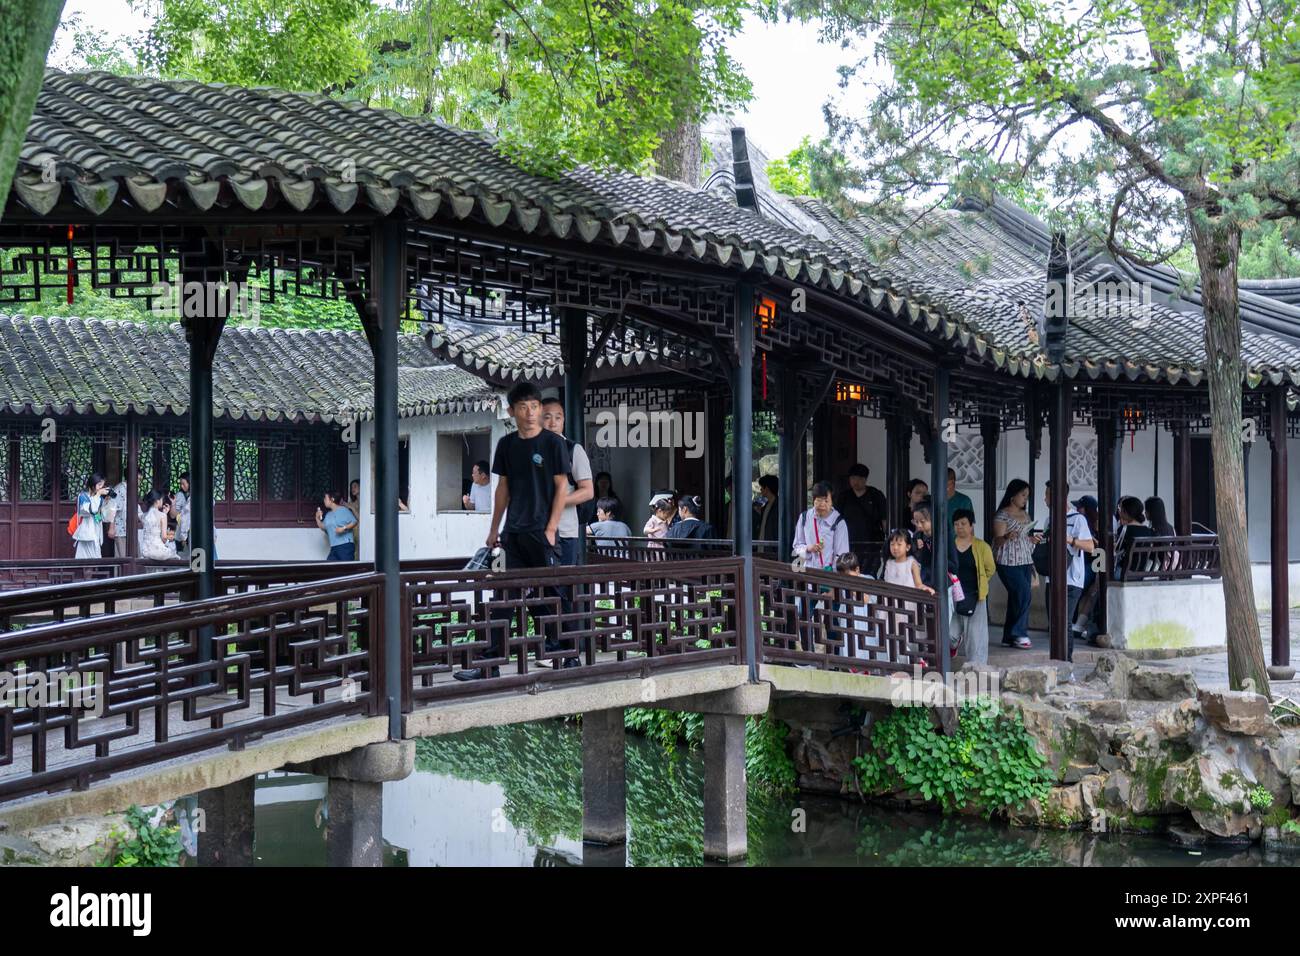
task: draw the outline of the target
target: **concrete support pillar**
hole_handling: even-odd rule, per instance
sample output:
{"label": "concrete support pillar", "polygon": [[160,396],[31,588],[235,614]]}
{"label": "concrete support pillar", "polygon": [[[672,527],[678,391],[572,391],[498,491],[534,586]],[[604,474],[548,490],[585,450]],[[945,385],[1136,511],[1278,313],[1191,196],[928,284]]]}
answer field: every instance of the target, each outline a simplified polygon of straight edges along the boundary
{"label": "concrete support pillar", "polygon": [[745,716],[723,714],[704,714],[704,738],[705,781],[704,796],[704,857],[709,860],[729,862],[747,857],[747,804],[745,760]]}
{"label": "concrete support pillar", "polygon": [[292,765],[287,769],[328,777],[328,824],[326,829],[327,861],[329,866],[382,866],[382,783],[408,777],[414,769],[415,745],[413,740],[378,742],[340,754],[317,759],[307,764]]}
{"label": "concrete support pillar", "polygon": [[196,801],[204,826],[197,839],[197,859],[200,866],[252,866],[254,861],[254,776],[243,780],[199,793]]}
{"label": "concrete support pillar", "polygon": [[327,864],[332,867],[381,867],[383,862],[382,839],[383,810],[382,806],[383,784],[379,782],[358,781],[341,778],[332,778],[328,781],[326,841]]}
{"label": "concrete support pillar", "polygon": [[582,720],[583,777],[583,842],[611,846],[626,843],[626,779],[624,710],[617,708],[583,713]]}

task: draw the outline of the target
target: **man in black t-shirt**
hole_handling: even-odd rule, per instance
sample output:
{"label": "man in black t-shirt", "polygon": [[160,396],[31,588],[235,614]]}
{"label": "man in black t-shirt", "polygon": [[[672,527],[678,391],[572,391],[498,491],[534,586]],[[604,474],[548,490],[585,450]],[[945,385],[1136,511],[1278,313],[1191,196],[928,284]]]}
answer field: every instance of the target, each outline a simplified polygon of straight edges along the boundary
{"label": "man in black t-shirt", "polygon": [[[559,564],[558,528],[564,509],[571,465],[565,439],[542,428],[542,395],[533,383],[517,384],[506,397],[518,431],[501,437],[493,456],[492,473],[499,475],[486,547],[495,548],[499,541],[504,551],[507,569],[543,568]],[[510,626],[504,614],[490,629],[489,657],[504,657],[504,630]],[[498,666],[487,668],[466,668],[453,674],[459,681],[499,676]],[[556,637],[549,633],[545,642],[549,650],[555,650]],[[556,594],[565,606],[569,603],[557,590]]]}
{"label": "man in black t-shirt", "polygon": [[[879,567],[882,557],[880,543],[884,541],[888,511],[886,499],[880,490],[868,484],[869,468],[858,462],[849,469],[848,476],[849,487],[837,495],[833,505],[842,517],[847,528],[851,546],[857,550],[860,567],[871,574]],[[868,542],[876,547],[863,548]]]}

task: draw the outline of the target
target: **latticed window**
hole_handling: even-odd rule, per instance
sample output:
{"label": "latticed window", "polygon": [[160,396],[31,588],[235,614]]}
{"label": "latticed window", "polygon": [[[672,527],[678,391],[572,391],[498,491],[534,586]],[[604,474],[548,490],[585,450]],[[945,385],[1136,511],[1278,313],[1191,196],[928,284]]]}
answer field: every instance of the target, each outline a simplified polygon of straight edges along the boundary
{"label": "latticed window", "polygon": [[10,484],[11,480],[10,461],[10,437],[6,434],[0,434],[0,503],[8,503],[11,499],[11,491]]}
{"label": "latticed window", "polygon": [[52,467],[49,452],[51,445],[42,441],[39,433],[21,435],[19,447],[19,496],[22,501],[49,501],[53,495],[52,480]]}
{"label": "latticed window", "polygon": [[267,448],[267,493],[269,499],[280,501],[293,500],[295,491],[294,470],[294,451],[292,447],[281,446]]}
{"label": "latticed window", "polygon": [[318,501],[333,481],[331,457],[326,445],[319,441],[308,441],[302,447],[301,487],[303,500]]}
{"label": "latticed window", "polygon": [[246,439],[236,439],[234,445],[233,501],[259,501],[259,448],[256,440]]}
{"label": "latticed window", "polygon": [[226,442],[217,440],[213,445],[212,482],[214,499],[219,501],[226,499]]}
{"label": "latticed window", "polygon": [[178,489],[181,475],[190,470],[190,452],[189,439],[185,437],[174,437],[168,444],[167,469],[168,470],[168,489]]}
{"label": "latticed window", "polygon": [[93,469],[94,453],[92,438],[88,433],[76,429],[62,428],[59,435],[61,496],[64,501],[73,501],[84,487]]}
{"label": "latticed window", "polygon": [[155,468],[154,464],[155,440],[153,436],[145,435],[140,437],[138,450],[139,462],[138,489],[142,498],[154,487]]}

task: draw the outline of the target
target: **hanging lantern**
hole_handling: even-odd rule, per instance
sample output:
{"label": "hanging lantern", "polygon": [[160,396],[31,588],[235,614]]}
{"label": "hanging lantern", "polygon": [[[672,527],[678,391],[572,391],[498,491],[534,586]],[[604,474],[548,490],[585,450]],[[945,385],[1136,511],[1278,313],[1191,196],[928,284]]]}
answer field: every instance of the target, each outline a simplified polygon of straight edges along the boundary
{"label": "hanging lantern", "polygon": [[839,403],[847,403],[860,404],[868,399],[868,393],[864,385],[857,383],[850,383],[837,380],[835,384],[835,401]]}
{"label": "hanging lantern", "polygon": [[755,314],[758,321],[758,334],[765,334],[774,330],[776,325],[777,307],[775,300],[768,297],[759,297],[755,307]]}
{"label": "hanging lantern", "polygon": [[1130,437],[1130,451],[1135,451],[1135,436],[1143,418],[1141,410],[1130,406],[1124,408],[1122,414],[1125,430],[1129,431]]}

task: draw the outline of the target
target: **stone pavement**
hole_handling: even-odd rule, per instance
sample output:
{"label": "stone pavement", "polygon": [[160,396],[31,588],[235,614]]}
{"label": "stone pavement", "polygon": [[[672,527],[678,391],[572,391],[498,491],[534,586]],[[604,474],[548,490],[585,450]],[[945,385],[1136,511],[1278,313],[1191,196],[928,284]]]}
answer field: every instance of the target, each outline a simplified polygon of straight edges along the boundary
{"label": "stone pavement", "polygon": [[[1221,652],[1142,661],[1144,665],[1166,669],[1190,671],[1201,688],[1225,689],[1229,686],[1227,651]],[[1033,648],[1022,650],[1001,646],[1001,625],[990,626],[989,663],[995,666],[1004,667],[1049,663],[1050,659],[1048,636],[1045,631],[1030,631]],[[1081,679],[1092,671],[1096,658],[1106,651],[1076,642],[1074,658],[1075,679]],[[1292,608],[1289,621],[1291,665],[1300,667],[1300,608]],[[1300,674],[1297,679],[1289,681],[1271,681],[1273,695],[1282,695],[1300,702]],[[1261,612],[1259,618],[1265,663],[1271,663],[1271,613]]]}

